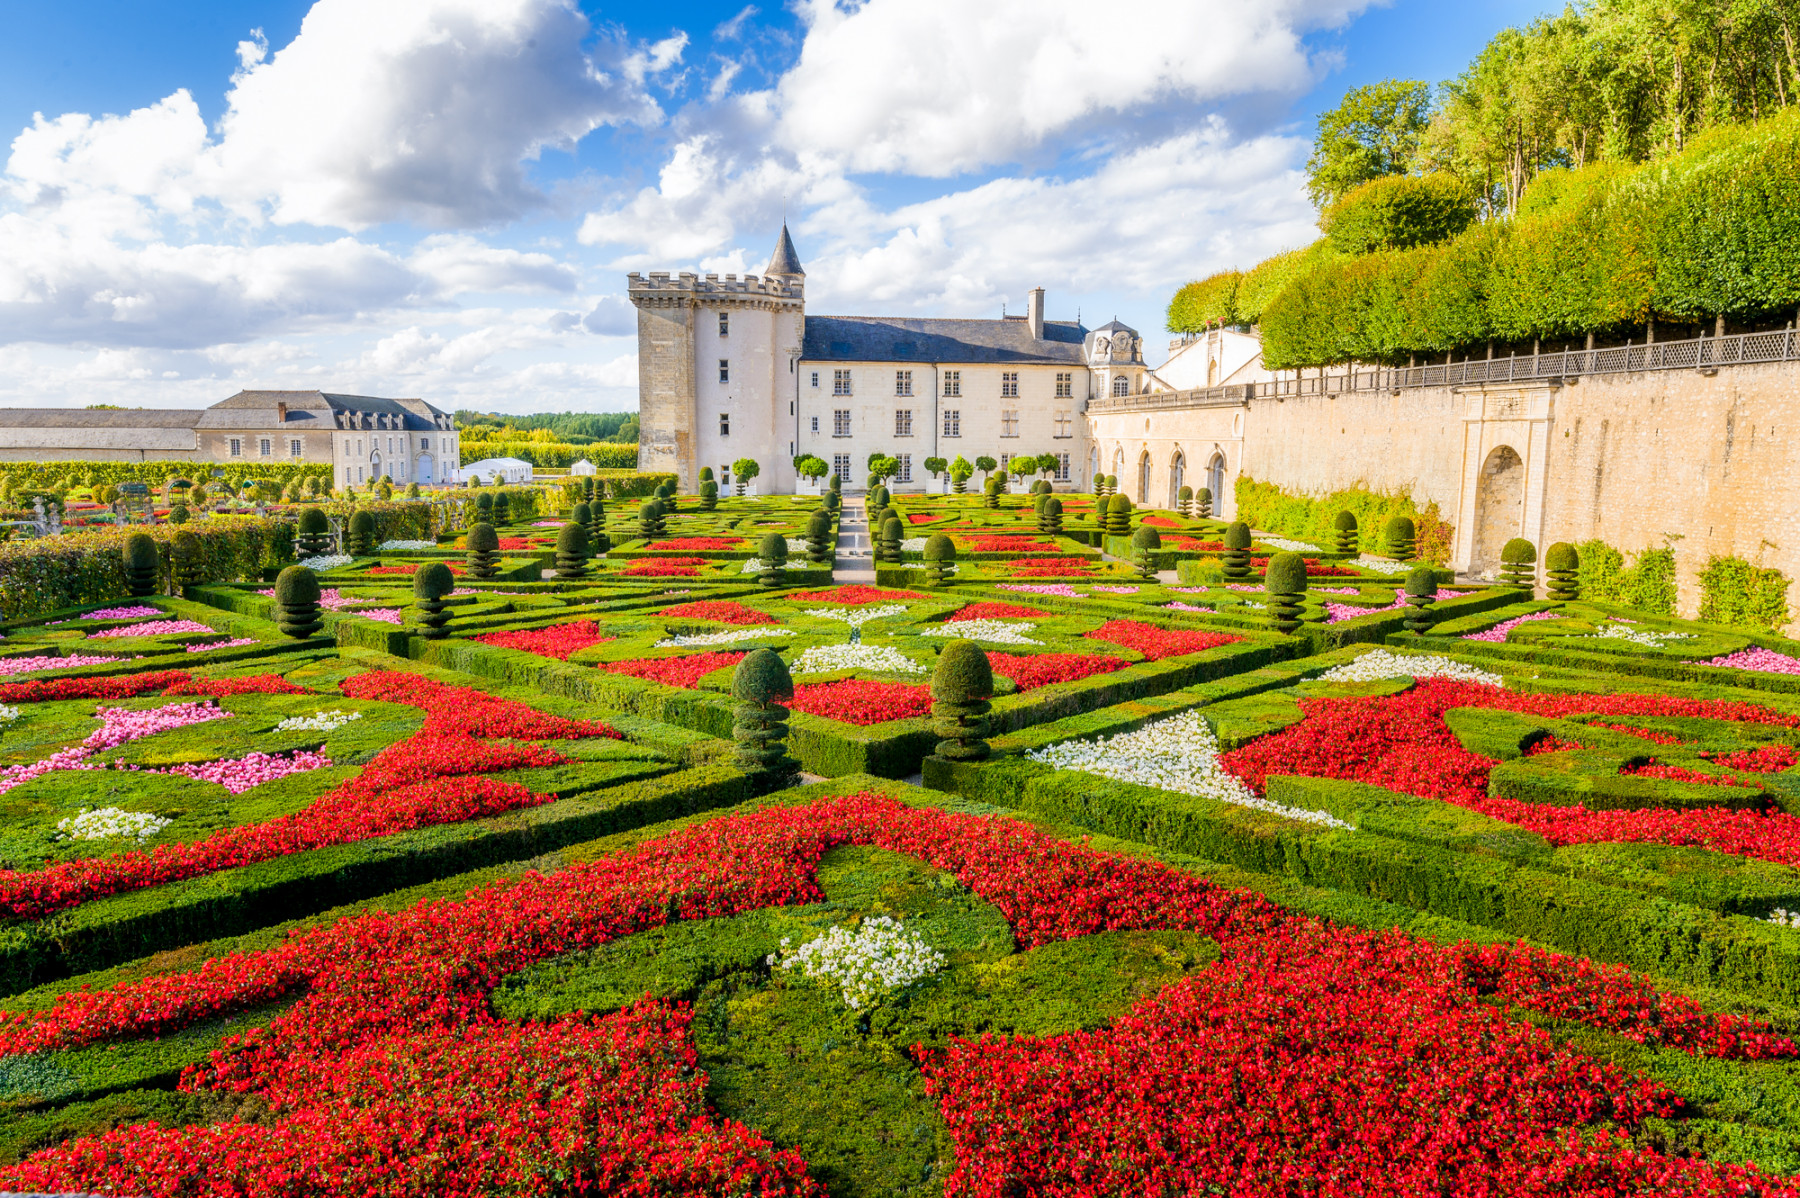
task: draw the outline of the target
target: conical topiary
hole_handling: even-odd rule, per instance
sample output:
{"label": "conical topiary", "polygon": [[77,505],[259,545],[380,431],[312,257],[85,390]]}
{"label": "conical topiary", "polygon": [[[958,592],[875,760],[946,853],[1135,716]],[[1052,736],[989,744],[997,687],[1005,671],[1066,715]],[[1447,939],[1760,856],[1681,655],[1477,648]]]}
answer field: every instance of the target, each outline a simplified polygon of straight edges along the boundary
{"label": "conical topiary", "polygon": [[596,493],[588,502],[589,516],[588,523],[590,547],[595,556],[606,554],[610,548],[610,540],[606,532],[606,513],[603,499]]}
{"label": "conical topiary", "polygon": [[123,549],[123,560],[126,583],[130,595],[134,597],[149,596],[157,591],[160,575],[160,560],[155,542],[148,533],[138,532],[132,534],[126,539]]}
{"label": "conical topiary", "polygon": [[178,594],[185,594],[188,588],[198,586],[206,581],[204,551],[200,538],[194,533],[185,529],[176,533],[171,545],[172,574]]}
{"label": "conical topiary", "polygon": [[350,555],[359,557],[373,555],[376,545],[376,527],[373,514],[365,510],[359,510],[352,515],[349,524],[348,547]]}
{"label": "conical topiary", "polygon": [[493,505],[493,521],[496,527],[503,526],[511,522],[511,499],[510,494],[507,490],[501,489],[494,494]]}
{"label": "conical topiary", "polygon": [[904,536],[904,529],[898,518],[891,516],[883,521],[881,528],[881,560],[892,565],[903,564],[904,556],[901,546]]}
{"label": "conical topiary", "polygon": [[279,629],[283,634],[296,639],[303,639],[317,634],[322,628],[319,600],[321,594],[315,573],[304,566],[295,565],[284,568],[276,579],[273,617]]}
{"label": "conical topiary", "polygon": [[1506,585],[1528,590],[1535,590],[1535,567],[1537,555],[1535,547],[1530,540],[1522,538],[1511,538],[1502,548],[1500,578]]}
{"label": "conical topiary", "polygon": [[445,599],[454,588],[454,576],[444,562],[431,562],[419,568],[414,575],[415,606],[419,612],[419,622],[423,629],[422,634],[426,639],[440,639],[446,636],[450,615]]}
{"label": "conical topiary", "polygon": [[816,566],[830,566],[834,563],[835,553],[832,532],[832,518],[828,511],[821,509],[813,512],[809,518],[805,531],[807,543],[807,556],[809,564]]}
{"label": "conical topiary", "polygon": [[1301,628],[1304,598],[1308,585],[1305,557],[1295,552],[1280,552],[1270,558],[1265,574],[1265,589],[1268,595],[1267,612],[1270,623],[1279,633],[1291,634]]}
{"label": "conical topiary", "polygon": [[497,531],[490,523],[476,523],[469,528],[465,538],[467,553],[468,571],[471,577],[480,580],[491,580],[497,576],[500,560]]}
{"label": "conical topiary", "polygon": [[1417,634],[1423,634],[1431,628],[1433,621],[1432,605],[1436,602],[1438,587],[1435,571],[1430,565],[1421,565],[1414,568],[1407,576],[1404,589],[1405,600],[1408,606],[1405,621],[1406,628]]}
{"label": "conical topiary", "polygon": [[1202,518],[1211,518],[1213,514],[1213,507],[1214,497],[1209,488],[1200,488],[1196,493],[1195,499],[1197,515]]}
{"label": "conical topiary", "polygon": [[1333,518],[1332,547],[1334,552],[1342,554],[1356,554],[1358,550],[1358,524],[1354,513],[1344,509]]}
{"label": "conical topiary", "polygon": [[477,495],[475,502],[477,515],[481,522],[493,523],[494,501],[494,494],[484,491]]}
{"label": "conical topiary", "polygon": [[997,509],[1001,506],[999,500],[1000,490],[1000,478],[996,475],[991,475],[984,481],[983,492],[983,506],[988,509]]}
{"label": "conical topiary", "polygon": [[1242,522],[1233,522],[1226,530],[1224,541],[1226,547],[1223,557],[1223,574],[1228,580],[1247,580],[1251,574],[1251,560],[1250,547],[1252,539],[1248,525]]}
{"label": "conical topiary", "polygon": [[1130,517],[1133,507],[1129,498],[1121,494],[1114,494],[1108,499],[1105,517],[1105,530],[1108,535],[1122,537],[1131,535]]}
{"label": "conical topiary", "polygon": [[710,478],[701,483],[699,492],[701,509],[708,512],[716,510],[718,499],[718,483]]}
{"label": "conical topiary", "polygon": [[836,489],[825,493],[822,497],[826,510],[835,514],[841,509],[842,503],[841,495]]}
{"label": "conical topiary", "polygon": [[760,570],[758,574],[758,584],[766,589],[783,585],[787,552],[786,537],[772,532],[764,537],[759,546]]}
{"label": "conical topiary", "polygon": [[926,579],[929,586],[941,587],[949,581],[956,555],[954,543],[950,537],[942,533],[936,533],[928,537],[923,547],[922,556],[926,564]]}
{"label": "conical topiary", "polygon": [[733,733],[736,762],[745,772],[764,778],[778,788],[787,784],[798,772],[798,763],[786,755],[789,712],[786,703],[791,701],[795,692],[788,666],[777,652],[765,647],[756,649],[741,660],[733,673],[732,694],[735,701]]}
{"label": "conical topiary", "polygon": [[328,554],[332,549],[329,519],[320,508],[315,506],[304,508],[299,516],[297,545],[302,557],[315,557]]}
{"label": "conical topiary", "polygon": [[981,648],[972,640],[958,639],[948,643],[941,652],[931,683],[933,730],[940,738],[935,750],[936,757],[952,761],[972,762],[985,759],[991,751],[986,739],[989,729],[987,715],[993,690],[993,676],[990,662]]}
{"label": "conical topiary", "polygon": [[1161,540],[1160,534],[1155,527],[1146,524],[1140,525],[1131,537],[1133,556],[1141,578],[1147,581],[1153,581],[1156,576]]}
{"label": "conical topiary", "polygon": [[1545,565],[1548,576],[1547,598],[1559,601],[1574,601],[1580,598],[1579,570],[1580,566],[1580,555],[1574,545],[1564,542],[1559,542],[1550,546],[1545,555]]}
{"label": "conical topiary", "polygon": [[659,500],[652,498],[640,505],[638,516],[638,532],[640,537],[648,542],[661,538],[665,532],[663,508]]}
{"label": "conical topiary", "polygon": [[1384,539],[1388,558],[1398,561],[1410,561],[1416,556],[1415,527],[1413,521],[1408,517],[1396,515],[1387,521],[1384,531]]}
{"label": "conical topiary", "polygon": [[586,525],[572,521],[563,526],[558,535],[555,554],[555,571],[558,578],[566,580],[578,580],[588,577],[589,546]]}
{"label": "conical topiary", "polygon": [[1182,516],[1187,517],[1191,515],[1194,497],[1194,492],[1192,487],[1184,485],[1179,488],[1177,496],[1177,508]]}

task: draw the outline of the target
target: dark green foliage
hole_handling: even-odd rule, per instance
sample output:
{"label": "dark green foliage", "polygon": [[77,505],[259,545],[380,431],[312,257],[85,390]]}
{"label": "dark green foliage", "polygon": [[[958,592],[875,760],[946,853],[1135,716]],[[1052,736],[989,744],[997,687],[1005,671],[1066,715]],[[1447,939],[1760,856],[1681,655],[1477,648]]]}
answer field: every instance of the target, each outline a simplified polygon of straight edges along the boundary
{"label": "dark green foliage", "polygon": [[787,554],[787,543],[784,535],[772,533],[765,536],[759,544],[758,556],[761,562],[761,569],[758,575],[758,584],[766,589],[780,586],[784,583],[785,566]]}
{"label": "dark green foliage", "polygon": [[1339,512],[1333,521],[1332,546],[1334,552],[1342,554],[1354,554],[1358,552],[1358,524],[1354,513],[1346,510]]}
{"label": "dark green foliage", "polygon": [[1201,518],[1212,518],[1213,512],[1214,496],[1209,488],[1200,488],[1195,494],[1195,514]]}
{"label": "dark green foliage", "polygon": [[1108,498],[1105,516],[1105,531],[1112,536],[1123,537],[1131,535],[1130,517],[1133,507],[1129,498],[1121,494],[1113,494]]}
{"label": "dark green foliage", "polygon": [[1395,515],[1388,520],[1384,529],[1384,537],[1386,556],[1397,561],[1410,561],[1416,556],[1415,525],[1409,517]]}
{"label": "dark green foliage", "polygon": [[1191,516],[1193,508],[1194,492],[1191,486],[1184,485],[1179,488],[1177,496],[1177,509],[1183,517]]}
{"label": "dark green foliage", "polygon": [[502,526],[511,522],[510,503],[510,493],[504,488],[494,493],[493,506],[493,519],[496,526]]}
{"label": "dark green foliage", "polygon": [[738,766],[748,773],[769,777],[776,786],[786,786],[798,772],[798,763],[787,756],[786,745],[789,713],[785,703],[793,698],[794,688],[787,664],[775,651],[764,646],[746,655],[733,672],[732,695],[735,700],[733,731]]}
{"label": "dark green foliage", "polygon": [[1043,514],[1045,501],[1047,497],[1045,493],[1037,491],[1034,486],[1032,502],[1034,515],[1038,527],[1041,533],[1043,527]]}
{"label": "dark green foliage", "polygon": [[323,627],[319,608],[320,589],[314,572],[302,566],[295,565],[284,568],[276,579],[273,618],[282,633],[297,640],[316,635]]}
{"label": "dark green foliage", "polygon": [[1161,548],[1161,536],[1156,528],[1144,523],[1130,536],[1133,553],[1140,577],[1147,581],[1152,581],[1156,578],[1157,555]]}
{"label": "dark green foliage", "polygon": [[831,566],[835,555],[832,531],[832,518],[828,511],[822,509],[812,512],[806,528],[807,556],[810,563],[817,566]]}
{"label": "dark green foliage", "polygon": [[1434,570],[1429,565],[1420,565],[1408,573],[1404,587],[1404,594],[1407,605],[1405,624],[1408,630],[1420,634],[1428,632],[1434,622],[1432,608],[1437,599],[1438,587]]}
{"label": "dark green foliage", "polygon": [[1579,572],[1580,566],[1580,555],[1574,546],[1566,542],[1558,542],[1551,545],[1545,555],[1545,566],[1548,577],[1547,598],[1559,601],[1574,601],[1580,598]]}
{"label": "dark green foliage", "polygon": [[1423,176],[1397,175],[1371,180],[1351,190],[1322,214],[1319,224],[1335,250],[1346,255],[1361,255],[1380,250],[1406,249],[1450,240],[1474,222],[1476,215],[1474,200],[1460,181],[1448,174],[1436,173]]}
{"label": "dark green foliage", "polygon": [[952,761],[980,761],[989,756],[987,715],[993,690],[993,676],[990,661],[978,644],[965,638],[949,641],[941,653],[931,682],[933,727],[940,739],[935,750],[936,756]]}
{"label": "dark green foliage", "polygon": [[1530,590],[1535,588],[1535,566],[1537,555],[1535,547],[1529,540],[1522,538],[1513,538],[1506,542],[1501,551],[1502,568],[1500,574],[1501,579],[1506,585]]}
{"label": "dark green foliage", "polygon": [[371,556],[374,552],[376,544],[376,526],[372,514],[366,511],[360,510],[352,514],[348,528],[348,552],[355,557]]}
{"label": "dark green foliage", "polygon": [[869,489],[865,501],[865,511],[877,513],[888,506],[891,497],[887,488],[878,483]]}
{"label": "dark green foliage", "polygon": [[491,524],[478,523],[469,527],[466,538],[468,572],[473,579],[487,580],[496,577],[500,560],[497,532]]}
{"label": "dark green foliage", "polygon": [[126,579],[130,595],[140,597],[152,594],[157,590],[160,572],[159,557],[155,542],[147,533],[132,533],[126,540],[123,551]]}
{"label": "dark green foliage", "polygon": [[999,497],[1001,492],[1002,480],[999,475],[989,475],[984,482],[983,489],[984,507],[990,509],[996,509],[1000,508]]}
{"label": "dark green foliage", "polygon": [[585,527],[591,526],[592,520],[592,510],[587,502],[583,501],[575,504],[571,510],[570,521]]}
{"label": "dark green foliage", "polygon": [[300,514],[298,525],[299,535],[297,541],[300,554],[304,557],[323,556],[331,551],[330,521],[319,507],[306,507]]}
{"label": "dark green foliage", "polygon": [[702,484],[715,480],[715,474],[710,466],[702,466],[699,472],[698,479]]}
{"label": "dark green foliage", "polygon": [[606,530],[606,512],[603,500],[597,492],[588,502],[589,514],[588,524],[590,548],[596,556],[603,555],[611,548],[611,542]]}
{"label": "dark green foliage", "polygon": [[955,559],[955,548],[953,540],[943,533],[935,533],[928,537],[923,548],[922,556],[926,564],[926,579],[929,586],[940,587],[946,584],[950,577],[950,568]]}
{"label": "dark green foliage", "polygon": [[822,497],[823,502],[826,510],[833,513],[838,512],[843,504],[840,491],[835,488],[826,492]]}
{"label": "dark green foliage", "polygon": [[482,522],[493,522],[495,502],[493,493],[484,491],[477,495],[475,503],[477,513]]}
{"label": "dark green foliage", "polygon": [[1040,534],[1047,536],[1061,535],[1063,531],[1063,505],[1061,500],[1053,495],[1047,495],[1039,514],[1038,530]]}
{"label": "dark green foliage", "polygon": [[1240,521],[1229,524],[1224,537],[1225,551],[1223,555],[1223,574],[1228,579],[1240,581],[1250,578],[1251,572],[1251,558],[1250,547],[1252,539],[1248,525]]}
{"label": "dark green foliage", "polygon": [[566,580],[577,580],[587,577],[589,572],[587,564],[590,553],[587,530],[583,523],[572,521],[563,526],[558,536],[555,557],[557,577]]}
{"label": "dark green foliage", "polygon": [[665,515],[662,502],[654,497],[645,501],[640,507],[638,515],[638,532],[640,537],[648,542],[662,538],[666,534]]}
{"label": "dark green foliage", "polygon": [[896,516],[888,516],[882,523],[880,533],[880,560],[895,565],[901,564],[903,560],[901,545],[904,535],[904,528]]}
{"label": "dark green foliage", "polygon": [[1300,554],[1293,552],[1280,552],[1270,558],[1265,574],[1265,589],[1268,593],[1267,612],[1270,623],[1279,633],[1292,634],[1300,628],[1302,621],[1302,602],[1308,586],[1305,558]]}
{"label": "dark green foliage", "polygon": [[701,482],[699,492],[701,510],[710,511],[716,510],[718,499],[718,483],[709,477]]}
{"label": "dark green foliage", "polygon": [[295,559],[294,525],[285,521],[273,521],[268,528],[268,557],[274,564],[281,565],[291,562]]}
{"label": "dark green foliage", "polygon": [[415,606],[419,613],[418,621],[423,627],[422,635],[428,639],[443,639],[447,634],[451,614],[445,599],[454,588],[454,576],[444,562],[431,562],[421,567],[414,575]]}
{"label": "dark green foliage", "polygon": [[188,523],[191,517],[190,509],[185,502],[177,501],[171,507],[168,519],[169,523],[179,525]]}
{"label": "dark green foliage", "polygon": [[841,495],[842,487],[842,477],[834,471],[830,477],[829,489],[834,493]]}
{"label": "dark green foliage", "polygon": [[190,531],[182,530],[176,534],[171,544],[172,573],[178,592],[184,594],[188,588],[200,585],[206,581],[204,550],[198,537]]}

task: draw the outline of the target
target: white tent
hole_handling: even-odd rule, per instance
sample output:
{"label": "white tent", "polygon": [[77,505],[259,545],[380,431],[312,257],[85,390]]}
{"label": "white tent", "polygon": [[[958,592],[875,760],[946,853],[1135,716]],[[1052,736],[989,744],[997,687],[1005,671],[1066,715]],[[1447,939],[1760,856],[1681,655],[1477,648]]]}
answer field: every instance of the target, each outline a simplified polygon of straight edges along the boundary
{"label": "white tent", "polygon": [[572,464],[568,473],[574,476],[587,476],[597,474],[597,468],[591,462],[584,458]]}
{"label": "white tent", "polygon": [[462,469],[463,477],[477,479],[484,484],[504,483],[519,484],[531,482],[534,465],[521,459],[509,457],[484,459],[464,465]]}

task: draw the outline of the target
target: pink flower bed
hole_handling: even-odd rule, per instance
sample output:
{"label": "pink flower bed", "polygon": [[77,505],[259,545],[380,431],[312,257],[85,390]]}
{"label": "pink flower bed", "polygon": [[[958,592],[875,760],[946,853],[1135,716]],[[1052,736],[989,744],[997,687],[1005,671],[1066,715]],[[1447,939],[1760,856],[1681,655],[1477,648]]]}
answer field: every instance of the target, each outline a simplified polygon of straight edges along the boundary
{"label": "pink flower bed", "polygon": [[1360,588],[1352,586],[1344,587],[1309,587],[1312,592],[1345,595],[1360,594]]}
{"label": "pink flower bed", "polygon": [[1402,609],[1406,606],[1404,595],[1397,593],[1394,602],[1384,607],[1367,607],[1327,602],[1325,606],[1327,613],[1326,624],[1332,624],[1374,614]]}
{"label": "pink flower bed", "polygon": [[1088,597],[1065,584],[1043,584],[999,583],[998,589],[1036,594],[1070,598],[1083,598]]}
{"label": "pink flower bed", "polygon": [[209,702],[174,704],[154,709],[98,708],[96,714],[103,726],[78,745],[62,750],[36,762],[12,766],[0,772],[0,794],[36,778],[62,770],[103,768],[86,760],[92,755],[153,734],[230,716]]}
{"label": "pink flower bed", "polygon": [[1791,674],[1800,674],[1800,659],[1760,647],[1752,647],[1706,661],[1689,662],[1684,664]]}
{"label": "pink flower bed", "polygon": [[359,611],[351,614],[395,625],[402,624],[402,609],[396,608],[378,608]]}
{"label": "pink flower bed", "polygon": [[1224,589],[1242,592],[1263,592],[1264,586],[1257,584],[1235,583],[1229,583],[1224,585]]}
{"label": "pink flower bed", "polygon": [[1094,584],[1089,589],[1095,593],[1126,594],[1136,594],[1141,588],[1137,586],[1126,586]]}
{"label": "pink flower bed", "polygon": [[0,677],[56,669],[69,669],[111,663],[125,659],[117,657],[72,654],[67,656],[43,655],[28,657],[0,658]]}
{"label": "pink flower bed", "polygon": [[1193,605],[1180,601],[1175,601],[1163,605],[1165,610],[1210,614],[1214,614],[1215,608]]}
{"label": "pink flower bed", "polygon": [[249,637],[231,639],[223,642],[185,646],[185,651],[189,653],[197,653],[211,650],[240,647],[256,644],[256,638]]}
{"label": "pink flower bed", "polygon": [[[1504,642],[1512,629],[1526,623],[1539,620],[1561,618],[1560,613],[1552,611],[1544,611],[1512,618],[1484,631],[1464,635],[1461,639],[1495,643]],[[1800,662],[1796,662],[1795,666],[1800,666]]]}
{"label": "pink flower bed", "polygon": [[215,628],[195,621],[182,619],[161,619],[90,633],[88,639],[165,635],[170,634],[217,633]]}
{"label": "pink flower bed", "polygon": [[188,763],[167,768],[142,771],[181,775],[221,785],[233,794],[239,794],[260,785],[292,774],[330,767],[333,761],[321,753],[310,751],[301,751],[290,754],[268,754],[253,752],[241,758],[197,764]]}
{"label": "pink flower bed", "polygon": [[105,619],[131,619],[158,616],[165,614],[161,609],[146,605],[132,605],[96,610],[73,618],[82,620]]}

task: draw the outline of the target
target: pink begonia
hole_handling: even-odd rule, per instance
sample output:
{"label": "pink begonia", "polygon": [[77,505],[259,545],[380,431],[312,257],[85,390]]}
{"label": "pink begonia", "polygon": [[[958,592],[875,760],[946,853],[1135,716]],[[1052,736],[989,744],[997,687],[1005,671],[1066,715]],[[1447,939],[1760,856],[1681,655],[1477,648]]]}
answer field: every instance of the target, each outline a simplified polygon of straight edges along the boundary
{"label": "pink begonia", "polygon": [[0,794],[45,774],[63,770],[105,768],[85,760],[92,755],[156,733],[231,716],[208,701],[176,704],[154,709],[98,708],[95,715],[103,725],[80,745],[61,750],[40,761],[8,767],[0,773]]}
{"label": "pink begonia", "polygon": [[1397,593],[1394,602],[1384,607],[1375,608],[1328,602],[1324,605],[1327,612],[1326,624],[1333,624],[1369,615],[1402,609],[1406,606],[1405,595]]}
{"label": "pink begonia", "polygon": [[1092,592],[1099,593],[1126,594],[1136,594],[1141,588],[1137,586],[1123,586],[1094,584],[1089,587]]}
{"label": "pink begonia", "polygon": [[226,641],[186,646],[185,651],[189,653],[197,653],[217,649],[240,647],[257,644],[256,638],[249,637],[235,638]]}
{"label": "pink begonia", "polygon": [[112,663],[126,659],[118,657],[72,654],[67,656],[45,655],[26,657],[0,658],[0,677],[56,669],[68,669]]}
{"label": "pink begonia", "polygon": [[92,611],[73,618],[82,620],[103,619],[130,619],[166,615],[161,609],[146,605],[131,605],[122,607],[109,608]]}
{"label": "pink begonia", "polygon": [[402,611],[398,608],[385,608],[361,610],[350,614],[396,625],[402,624]]}
{"label": "pink begonia", "polygon": [[1327,586],[1316,586],[1310,588],[1313,592],[1330,594],[1351,595],[1360,594],[1360,588],[1352,586],[1335,587]]}
{"label": "pink begonia", "polygon": [[1194,594],[1205,593],[1211,589],[1209,586],[1193,586],[1189,587],[1177,586],[1167,586],[1165,589],[1173,593],[1188,594]]}
{"label": "pink begonia", "polygon": [[562,523],[557,521],[538,521],[533,523],[530,527],[549,528],[558,528],[562,527]]}
{"label": "pink begonia", "polygon": [[210,634],[217,633],[217,629],[195,621],[182,619],[164,619],[144,622],[90,633],[88,639],[199,633]]}
{"label": "pink begonia", "polygon": [[[362,599],[342,596],[338,587],[322,588],[318,603],[322,609],[335,612],[359,604],[378,602],[374,599]],[[257,594],[266,597],[273,597],[275,593],[273,588],[259,590]]]}
{"label": "pink begonia", "polygon": [[253,752],[241,758],[222,760],[199,764],[186,763],[162,769],[146,769],[142,771],[180,775],[221,785],[233,794],[239,794],[270,781],[292,774],[330,767],[333,761],[321,753],[310,751],[298,751],[291,754],[268,754]]}
{"label": "pink begonia", "polygon": [[1560,613],[1552,611],[1543,611],[1524,615],[1507,620],[1489,629],[1465,635],[1460,639],[1498,643],[1506,641],[1508,633],[1514,628],[1528,622],[1549,619],[1562,618]]}
{"label": "pink begonia", "polygon": [[476,589],[472,587],[460,587],[453,589],[450,593],[451,596],[463,596],[475,594],[477,593]]}
{"label": "pink begonia", "polygon": [[1790,674],[1800,674],[1800,659],[1764,648],[1755,646],[1706,661],[1692,661],[1684,664]]}
{"label": "pink begonia", "polygon": [[1265,589],[1263,585],[1259,584],[1235,583],[1225,584],[1225,589],[1234,591],[1249,592],[1261,592]]}
{"label": "pink begonia", "polygon": [[1193,605],[1180,601],[1175,601],[1162,605],[1165,610],[1200,613],[1215,614],[1215,608]]}
{"label": "pink begonia", "polygon": [[999,583],[997,589],[1044,595],[1079,599],[1087,597],[1066,584]]}

